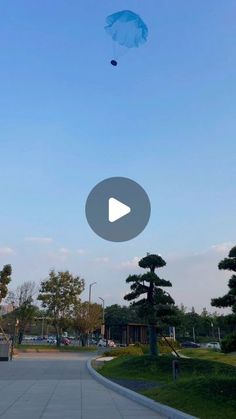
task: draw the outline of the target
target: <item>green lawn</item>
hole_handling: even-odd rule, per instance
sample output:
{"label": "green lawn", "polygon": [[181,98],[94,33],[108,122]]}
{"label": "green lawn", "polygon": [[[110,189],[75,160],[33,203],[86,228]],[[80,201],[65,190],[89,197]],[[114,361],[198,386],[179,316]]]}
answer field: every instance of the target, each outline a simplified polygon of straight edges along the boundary
{"label": "green lawn", "polygon": [[39,352],[49,351],[56,352],[60,351],[61,352],[65,351],[78,352],[98,351],[96,346],[85,347],[74,345],[63,346],[63,345],[59,348],[58,349],[56,345],[44,344],[35,344],[29,345],[31,344],[25,344],[21,345],[17,344],[15,347],[17,352],[19,350],[22,352],[34,351]]}
{"label": "green lawn", "polygon": [[198,348],[200,349],[184,349],[180,351],[180,352],[189,357],[194,358],[209,360],[221,362],[236,366],[236,354],[226,354],[216,351],[212,349]]}
{"label": "green lawn", "polygon": [[173,407],[193,415],[202,419],[235,419],[236,415],[236,403],[235,399],[236,389],[236,379],[221,376],[217,377],[212,376],[210,377],[197,377],[190,380],[182,380],[175,384],[171,384],[162,388],[156,388],[143,392],[143,394],[159,402]]}
{"label": "green lawn", "polygon": [[98,372],[109,378],[116,378],[139,379],[155,381],[164,385],[160,386],[142,393],[155,400],[204,419],[219,419],[224,418],[231,419],[235,419],[236,415],[236,402],[235,398],[236,390],[236,368],[227,364],[208,360],[196,359],[181,359],[180,363],[181,373],[180,377],[175,384],[172,379],[172,362],[173,358],[169,356],[162,356],[157,359],[145,356],[126,356],[117,358],[110,362],[107,362]]}

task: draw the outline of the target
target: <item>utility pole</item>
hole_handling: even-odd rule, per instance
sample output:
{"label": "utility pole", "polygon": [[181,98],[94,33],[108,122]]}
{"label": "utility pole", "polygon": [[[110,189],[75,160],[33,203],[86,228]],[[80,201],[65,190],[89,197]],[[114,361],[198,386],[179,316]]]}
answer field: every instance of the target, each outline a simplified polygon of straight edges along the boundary
{"label": "utility pole", "polygon": [[98,282],[92,282],[94,283],[90,283],[89,286],[89,306],[91,303],[91,292],[92,286],[96,284]]}
{"label": "utility pole", "polygon": [[[14,326],[12,339],[11,346],[10,357],[11,361],[13,358],[13,354],[15,342],[16,336],[16,329],[19,323],[19,321],[16,316],[16,314],[14,314]],[[14,301],[13,303],[12,301],[13,313],[15,309],[16,309]]]}
{"label": "utility pole", "polygon": [[196,342],[195,329],[195,327],[193,327],[193,341]]}
{"label": "utility pole", "polygon": [[43,316],[42,318],[42,325],[41,336],[43,339],[44,335],[44,322],[45,318]]}
{"label": "utility pole", "polygon": [[[89,310],[88,314],[90,318],[90,310],[91,300],[92,286],[96,284],[98,282],[92,282],[94,283],[90,283],[89,286],[89,307],[88,312]],[[89,342],[91,333],[89,329],[88,338],[88,345],[89,347]],[[90,321],[89,322],[90,324]]]}
{"label": "utility pole", "polygon": [[101,331],[102,337],[104,340],[105,332],[105,311],[104,306],[105,308],[105,302],[103,298],[99,297],[99,298],[102,302],[103,311],[102,322],[102,327]]}

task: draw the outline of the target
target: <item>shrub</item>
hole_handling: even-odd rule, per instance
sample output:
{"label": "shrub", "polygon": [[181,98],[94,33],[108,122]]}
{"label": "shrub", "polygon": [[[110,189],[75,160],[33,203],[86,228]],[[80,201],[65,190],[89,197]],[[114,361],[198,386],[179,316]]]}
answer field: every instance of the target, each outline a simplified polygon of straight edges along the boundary
{"label": "shrub", "polygon": [[166,338],[170,344],[171,345],[170,347],[164,338],[161,338],[158,344],[160,353],[165,354],[172,353],[173,351],[171,347],[171,346],[176,350],[180,349],[180,344],[172,339],[168,338]]}
{"label": "shrub", "polygon": [[227,353],[236,351],[236,334],[232,334],[227,336],[221,341],[221,348],[224,353]]}
{"label": "shrub", "polygon": [[[108,356],[113,356],[134,355],[145,355],[149,354],[149,345],[145,344],[137,343],[134,344],[124,348],[119,348],[111,349],[105,352],[104,354]],[[172,352],[171,348],[164,339],[160,339],[158,345],[160,354],[168,354]],[[175,341],[171,340],[170,339],[170,343],[175,350],[179,349],[180,347],[179,343]]]}
{"label": "shrub", "polygon": [[118,357],[128,355],[132,355],[136,356],[139,355],[143,355],[142,349],[140,347],[134,346],[127,346],[129,347],[119,348],[115,348],[105,352],[104,353],[105,356],[116,356]]}
{"label": "shrub", "polygon": [[148,354],[149,352],[149,345],[146,344],[136,343],[134,345],[135,348],[140,348],[142,352],[142,354]]}

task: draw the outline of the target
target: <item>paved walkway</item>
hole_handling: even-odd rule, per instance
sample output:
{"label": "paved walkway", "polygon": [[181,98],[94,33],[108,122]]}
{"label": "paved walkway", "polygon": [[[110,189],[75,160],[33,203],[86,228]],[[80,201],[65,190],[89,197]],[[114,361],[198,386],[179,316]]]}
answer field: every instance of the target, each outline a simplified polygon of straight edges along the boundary
{"label": "paved walkway", "polygon": [[28,354],[9,362],[0,362],[0,419],[135,419],[145,419],[164,418],[156,413],[106,388],[91,377],[86,368],[86,361],[92,355],[82,354],[56,354],[52,355],[40,354]]}

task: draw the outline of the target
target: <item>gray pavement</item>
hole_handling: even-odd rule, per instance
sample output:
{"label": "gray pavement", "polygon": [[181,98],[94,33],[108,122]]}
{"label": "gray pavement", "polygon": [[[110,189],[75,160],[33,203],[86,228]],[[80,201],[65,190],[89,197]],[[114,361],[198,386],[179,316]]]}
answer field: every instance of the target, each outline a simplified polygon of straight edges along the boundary
{"label": "gray pavement", "polygon": [[87,371],[86,362],[91,355],[71,353],[65,354],[60,353],[56,354],[24,354],[10,362],[0,362],[0,419],[7,419],[127,419],[145,419],[164,418],[156,413],[123,396],[119,395],[105,387],[94,379]]}

